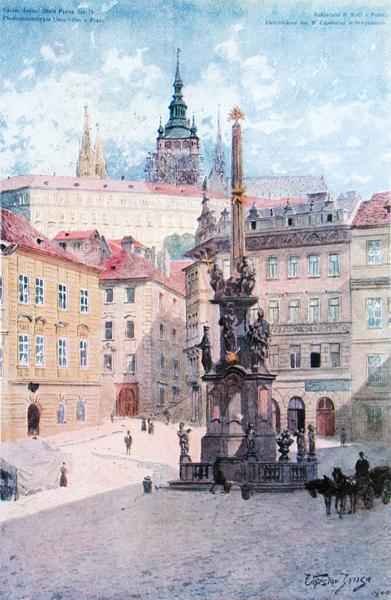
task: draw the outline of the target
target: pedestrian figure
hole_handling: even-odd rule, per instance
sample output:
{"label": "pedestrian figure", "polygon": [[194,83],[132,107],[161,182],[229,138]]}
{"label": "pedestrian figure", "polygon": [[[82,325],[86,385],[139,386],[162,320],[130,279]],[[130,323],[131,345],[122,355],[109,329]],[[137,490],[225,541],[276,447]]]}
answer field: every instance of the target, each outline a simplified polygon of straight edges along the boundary
{"label": "pedestrian figure", "polygon": [[60,468],[60,479],[59,483],[60,487],[67,487],[68,484],[67,473],[66,463],[64,462],[63,462],[61,467]]}
{"label": "pedestrian figure", "polygon": [[154,424],[151,418],[149,419],[148,420],[148,432],[149,434],[153,434],[154,432]]}
{"label": "pedestrian figure", "polygon": [[346,443],[347,439],[347,436],[346,431],[344,427],[341,428],[340,437],[340,443],[342,447],[344,447]]}
{"label": "pedestrian figure", "polygon": [[215,493],[215,486],[222,486],[225,493],[229,493],[231,488],[231,484],[227,480],[223,472],[221,464],[221,458],[217,457],[215,461],[213,467],[213,483],[210,489],[210,493]]}
{"label": "pedestrian figure", "polygon": [[128,429],[127,434],[124,439],[125,444],[126,448],[126,454],[129,455],[130,455],[131,448],[132,442],[132,437],[129,430]]}
{"label": "pedestrian figure", "polygon": [[142,432],[146,432],[147,430],[147,425],[145,417],[142,417],[141,424],[141,430]]}
{"label": "pedestrian figure", "polygon": [[364,478],[368,477],[369,473],[370,466],[369,462],[362,451],[360,451],[359,454],[359,458],[356,463],[355,466],[355,470],[356,478],[358,479],[364,477]]}
{"label": "pedestrian figure", "polygon": [[112,424],[114,421],[114,410],[113,410],[110,415],[110,418]]}
{"label": "pedestrian figure", "polygon": [[170,413],[168,409],[169,408],[166,408],[163,414],[164,414],[166,421],[166,425],[169,425],[170,421]]}

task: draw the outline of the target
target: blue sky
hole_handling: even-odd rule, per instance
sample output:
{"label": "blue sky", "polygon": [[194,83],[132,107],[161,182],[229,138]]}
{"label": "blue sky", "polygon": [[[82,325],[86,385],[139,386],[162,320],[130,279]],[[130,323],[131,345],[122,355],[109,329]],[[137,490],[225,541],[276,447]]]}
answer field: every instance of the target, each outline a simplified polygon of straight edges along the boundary
{"label": "blue sky", "polygon": [[[334,192],[356,189],[364,196],[391,188],[391,98],[390,89],[391,63],[390,40],[391,16],[369,18],[386,24],[324,25],[327,20],[341,21],[340,12],[355,13],[350,18],[357,21],[367,20],[370,12],[379,13],[382,4],[371,0],[366,7],[357,2],[342,5],[329,2],[271,2],[259,0],[94,0],[51,2],[0,0],[1,15],[0,57],[0,177],[25,173],[74,174],[82,122],[83,104],[88,103],[93,123],[98,122],[107,151],[109,173],[114,176],[142,177],[145,154],[154,147],[159,117],[167,121],[177,45],[182,49],[182,76],[185,84],[184,93],[190,114],[195,113],[203,148],[204,166],[207,172],[215,135],[217,106],[221,107],[224,136],[228,151],[230,132],[225,116],[234,104],[240,104],[247,117],[244,126],[246,173],[251,176],[273,174],[323,174]],[[7,20],[3,16],[41,15],[43,6],[57,11],[57,17],[68,18],[58,10],[90,9],[98,22],[46,22]],[[18,13],[4,12],[18,7]],[[29,8],[39,12],[22,12]]]}

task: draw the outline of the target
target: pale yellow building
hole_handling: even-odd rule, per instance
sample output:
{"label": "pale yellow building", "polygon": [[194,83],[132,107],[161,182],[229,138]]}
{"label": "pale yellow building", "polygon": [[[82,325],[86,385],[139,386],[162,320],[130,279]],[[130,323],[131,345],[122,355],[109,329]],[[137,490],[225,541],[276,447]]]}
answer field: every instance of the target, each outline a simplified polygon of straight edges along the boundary
{"label": "pale yellow building", "polygon": [[363,202],[355,218],[352,233],[351,259],[352,267],[352,368],[353,426],[355,438],[379,440],[391,442],[391,193],[387,192],[374,195],[369,201]]}
{"label": "pale yellow building", "polygon": [[46,239],[24,219],[4,209],[1,213],[1,304],[0,311],[1,361],[0,441],[11,440],[37,434],[43,436],[99,423],[101,417],[100,394],[100,322],[102,310],[98,268],[84,265]]}

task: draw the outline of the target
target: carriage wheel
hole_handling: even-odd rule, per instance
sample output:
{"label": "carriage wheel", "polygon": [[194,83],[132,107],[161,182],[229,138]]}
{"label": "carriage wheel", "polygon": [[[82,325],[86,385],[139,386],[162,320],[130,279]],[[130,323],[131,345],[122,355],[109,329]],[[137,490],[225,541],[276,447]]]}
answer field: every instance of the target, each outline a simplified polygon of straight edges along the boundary
{"label": "carriage wheel", "polygon": [[391,480],[388,479],[384,481],[383,488],[382,498],[383,504],[387,504],[390,502],[391,498]]}
{"label": "carriage wheel", "polygon": [[370,509],[373,508],[375,494],[374,489],[372,485],[369,485],[364,495],[364,505],[366,509]]}

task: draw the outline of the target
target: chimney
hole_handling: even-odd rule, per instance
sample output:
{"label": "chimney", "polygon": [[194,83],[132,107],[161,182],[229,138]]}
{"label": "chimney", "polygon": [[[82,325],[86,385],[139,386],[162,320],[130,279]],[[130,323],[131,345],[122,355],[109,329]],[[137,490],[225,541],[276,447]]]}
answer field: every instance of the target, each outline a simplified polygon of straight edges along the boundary
{"label": "chimney", "polygon": [[121,248],[126,252],[129,254],[133,254],[134,252],[134,238],[131,236],[124,236],[121,240]]}

